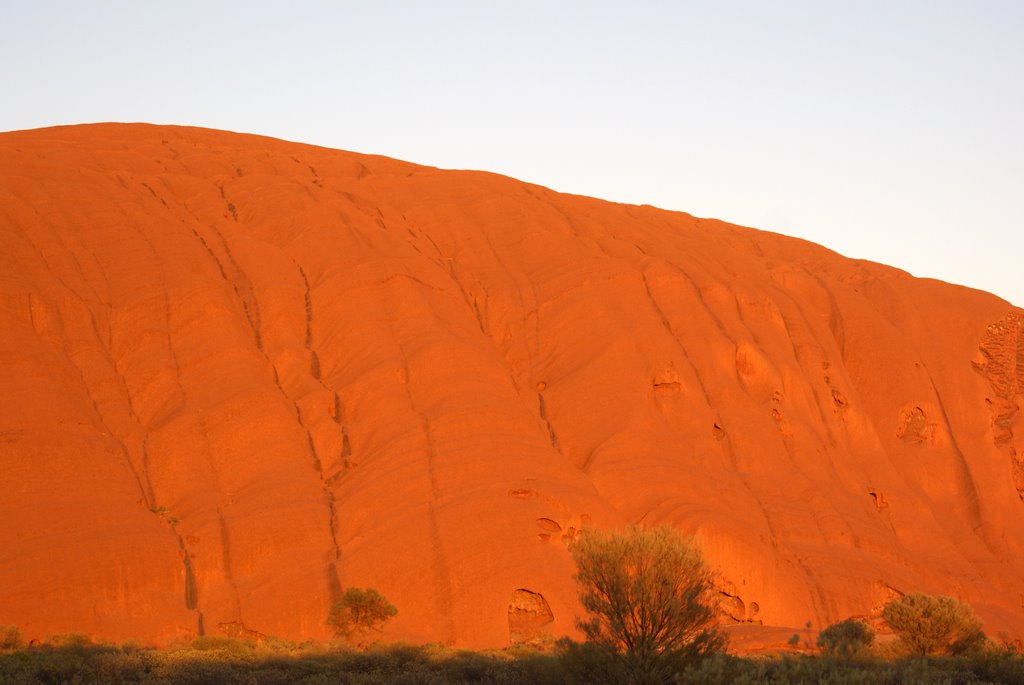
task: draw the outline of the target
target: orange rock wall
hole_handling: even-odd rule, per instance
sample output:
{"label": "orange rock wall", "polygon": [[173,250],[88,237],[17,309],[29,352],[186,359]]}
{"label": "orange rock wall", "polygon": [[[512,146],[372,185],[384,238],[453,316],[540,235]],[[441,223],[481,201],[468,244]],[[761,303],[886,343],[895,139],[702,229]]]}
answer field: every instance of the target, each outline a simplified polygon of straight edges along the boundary
{"label": "orange rock wall", "polygon": [[695,535],[720,576],[724,610],[735,619],[789,627],[870,615],[898,592],[942,592],[972,603],[990,630],[1024,634],[1024,443],[1018,417],[1024,385],[1024,313],[994,296],[846,258],[807,242],[672,212],[572,196],[487,173],[450,171],[252,136],[178,127],[95,125],[0,134],[0,623],[16,624],[31,638],[76,630],[111,639],[167,640],[234,629],[293,638],[327,638],[326,609],[340,586],[374,586],[400,609],[383,637],[491,647],[536,635],[569,633],[578,609],[566,545],[584,525],[671,524]]}

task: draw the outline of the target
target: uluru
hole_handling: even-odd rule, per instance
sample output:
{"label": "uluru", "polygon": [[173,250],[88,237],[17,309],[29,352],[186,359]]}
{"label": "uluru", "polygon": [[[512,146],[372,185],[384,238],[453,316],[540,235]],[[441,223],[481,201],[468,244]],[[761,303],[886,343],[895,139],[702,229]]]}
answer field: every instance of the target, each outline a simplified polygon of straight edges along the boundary
{"label": "uluru", "polygon": [[29,640],[67,632],[161,644],[205,634],[258,634],[297,640],[328,638],[327,609],[344,586],[375,587],[399,609],[384,631],[385,638],[477,648],[572,634],[579,607],[568,548],[582,529],[669,525],[694,538],[716,575],[720,622],[743,627],[825,626],[850,617],[876,621],[888,600],[913,591],[949,595],[972,605],[989,633],[1024,638],[1024,542],[1024,310],[991,294],[852,259],[810,242],[677,212],[568,195],[492,173],[442,170],[381,157],[208,129],[138,124],[97,124],[0,133],[0,623],[17,625]]}

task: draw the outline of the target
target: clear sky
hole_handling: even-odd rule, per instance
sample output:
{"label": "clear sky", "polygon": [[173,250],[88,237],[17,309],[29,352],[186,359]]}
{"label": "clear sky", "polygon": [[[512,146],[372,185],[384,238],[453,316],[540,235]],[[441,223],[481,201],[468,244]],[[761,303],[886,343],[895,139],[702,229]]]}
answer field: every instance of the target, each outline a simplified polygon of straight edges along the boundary
{"label": "clear sky", "polygon": [[986,289],[1024,307],[1024,1],[946,0],[702,2],[498,1],[205,2],[2,0],[0,34],[0,131],[94,121],[140,121],[194,125],[262,134],[444,167],[486,169],[565,191],[668,208],[807,238],[852,257],[876,260],[926,276]]}

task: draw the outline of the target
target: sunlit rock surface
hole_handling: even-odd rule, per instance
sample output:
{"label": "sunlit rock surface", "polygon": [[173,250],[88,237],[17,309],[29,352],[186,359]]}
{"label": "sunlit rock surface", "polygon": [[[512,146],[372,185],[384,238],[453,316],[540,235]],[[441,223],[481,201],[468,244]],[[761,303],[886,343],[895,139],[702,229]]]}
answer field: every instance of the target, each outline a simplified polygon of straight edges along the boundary
{"label": "sunlit rock surface", "polygon": [[70,631],[161,642],[197,634],[249,631],[286,638],[328,638],[327,608],[341,586],[374,586],[399,608],[382,638],[491,647],[571,633],[577,606],[567,546],[583,527],[672,524],[695,536],[718,574],[723,621],[793,627],[875,615],[889,598],[912,590],[954,595],[974,606],[990,633],[1024,634],[1024,435],[1019,418],[1024,386],[1024,313],[992,295],[841,257],[812,243],[678,213],[571,196],[488,173],[444,171],[387,159],[225,132],[144,125],[95,125],[0,134],[0,623],[18,625],[29,638]]}

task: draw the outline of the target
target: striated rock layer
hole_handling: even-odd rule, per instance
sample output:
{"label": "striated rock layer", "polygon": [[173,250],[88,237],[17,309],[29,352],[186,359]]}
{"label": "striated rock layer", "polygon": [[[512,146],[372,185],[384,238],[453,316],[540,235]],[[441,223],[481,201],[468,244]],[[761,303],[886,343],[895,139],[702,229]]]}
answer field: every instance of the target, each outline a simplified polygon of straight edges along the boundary
{"label": "striated rock layer", "polygon": [[383,637],[489,647],[571,632],[577,606],[567,545],[582,527],[671,524],[695,535],[720,577],[723,620],[792,627],[874,615],[890,597],[913,590],[954,595],[973,605],[991,633],[1024,634],[1024,437],[1019,418],[1024,384],[1024,312],[988,294],[849,259],[804,241],[673,212],[565,195],[493,174],[451,171],[246,135],[179,127],[92,125],[0,134],[0,620],[36,637],[71,631],[160,642],[202,633],[327,638],[327,606],[342,586],[375,586],[400,609]]}

